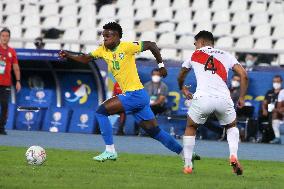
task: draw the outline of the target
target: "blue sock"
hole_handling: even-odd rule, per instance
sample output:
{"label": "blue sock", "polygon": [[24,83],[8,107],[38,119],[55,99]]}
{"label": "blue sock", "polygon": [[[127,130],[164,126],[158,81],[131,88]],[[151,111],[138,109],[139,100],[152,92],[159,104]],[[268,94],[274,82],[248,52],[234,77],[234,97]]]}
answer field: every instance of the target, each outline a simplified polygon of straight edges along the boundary
{"label": "blue sock", "polygon": [[170,150],[178,154],[180,154],[182,152],[183,148],[171,135],[158,127],[156,127],[149,129],[145,129],[146,132],[153,138],[159,141],[166,147]]}
{"label": "blue sock", "polygon": [[108,114],[104,106],[102,104],[98,109],[95,114],[99,124],[100,131],[106,145],[112,145],[113,143],[112,127],[110,122],[108,118]]}

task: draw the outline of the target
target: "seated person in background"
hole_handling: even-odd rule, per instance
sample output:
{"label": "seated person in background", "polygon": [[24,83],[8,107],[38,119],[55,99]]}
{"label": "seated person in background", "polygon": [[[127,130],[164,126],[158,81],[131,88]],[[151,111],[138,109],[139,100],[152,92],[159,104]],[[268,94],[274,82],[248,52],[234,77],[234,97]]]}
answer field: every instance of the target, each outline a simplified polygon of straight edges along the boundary
{"label": "seated person in background", "polygon": [[[282,77],[279,75],[275,75],[273,79],[273,89],[267,91],[265,98],[262,103],[262,108],[260,120],[262,121],[266,121],[270,123],[272,122],[272,127],[275,135],[275,139],[271,141],[270,142],[270,143],[277,144],[281,142],[280,139],[280,131],[279,133],[280,120],[282,120],[282,116],[281,112],[278,107],[276,108],[275,109],[278,99],[279,99],[279,95],[282,88]],[[284,90],[280,99],[283,101],[282,99],[284,95]],[[280,108],[280,103],[279,106]]]}
{"label": "seated person in background", "polygon": [[246,71],[253,71],[253,67],[256,65],[257,57],[252,55],[253,54],[247,54],[245,58],[245,67]]}
{"label": "seated person in background", "polygon": [[[276,106],[276,107],[272,112],[272,127],[274,132],[275,138],[271,141],[269,142],[272,144],[281,144],[280,131],[280,123],[282,119],[283,121],[284,107],[284,89],[282,89],[282,77],[278,75],[279,76],[274,76],[278,78],[278,80],[277,81],[273,80],[273,85],[274,89],[275,87],[279,89],[280,91],[278,95]],[[268,109],[269,111],[269,108]]]}
{"label": "seated person in background", "polygon": [[167,110],[166,109],[165,105],[167,96],[168,94],[168,89],[167,85],[163,82],[161,80],[161,76],[159,71],[157,68],[152,70],[152,81],[147,82],[144,86],[150,97],[150,106],[154,114],[156,115],[160,113],[162,113]]}
{"label": "seated person in background", "polygon": [[43,42],[43,38],[41,37],[37,37],[34,42],[34,44],[37,50],[38,49],[44,49],[45,43]]}
{"label": "seated person in background", "polygon": [[[126,116],[125,112],[123,112],[119,114],[119,126],[118,130],[116,134],[119,135],[124,135],[124,133],[123,129],[125,124]],[[122,91],[118,83],[116,82],[115,82],[113,90],[113,96],[118,96],[116,95],[122,94]]]}

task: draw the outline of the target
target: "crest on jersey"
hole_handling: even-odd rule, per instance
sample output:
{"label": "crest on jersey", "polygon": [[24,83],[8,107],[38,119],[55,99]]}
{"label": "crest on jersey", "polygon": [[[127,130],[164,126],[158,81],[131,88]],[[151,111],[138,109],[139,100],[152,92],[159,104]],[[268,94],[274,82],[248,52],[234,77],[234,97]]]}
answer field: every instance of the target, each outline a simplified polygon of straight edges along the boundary
{"label": "crest on jersey", "polygon": [[124,53],[119,53],[119,57],[122,61],[124,58]]}

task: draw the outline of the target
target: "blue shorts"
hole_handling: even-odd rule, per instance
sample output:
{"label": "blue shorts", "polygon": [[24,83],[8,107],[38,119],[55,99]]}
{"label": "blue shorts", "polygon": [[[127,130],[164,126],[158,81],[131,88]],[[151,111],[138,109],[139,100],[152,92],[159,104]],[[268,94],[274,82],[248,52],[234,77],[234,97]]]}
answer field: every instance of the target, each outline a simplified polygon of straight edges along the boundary
{"label": "blue shorts", "polygon": [[146,90],[144,88],[139,90],[133,91],[129,91],[124,94],[117,95],[122,104],[124,109],[127,114],[133,114],[137,123],[139,123],[142,121],[147,120],[151,120],[155,118],[155,117],[150,107],[150,99],[148,94]]}

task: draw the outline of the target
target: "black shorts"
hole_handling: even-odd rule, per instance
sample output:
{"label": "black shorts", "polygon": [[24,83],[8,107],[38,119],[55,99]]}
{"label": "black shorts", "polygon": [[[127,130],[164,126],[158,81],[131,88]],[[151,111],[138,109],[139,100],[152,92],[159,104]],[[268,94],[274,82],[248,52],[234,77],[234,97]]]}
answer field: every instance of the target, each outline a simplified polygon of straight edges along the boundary
{"label": "black shorts", "polygon": [[8,103],[9,101],[10,96],[11,92],[11,91],[10,87],[4,86],[0,86],[0,102],[3,103]]}

